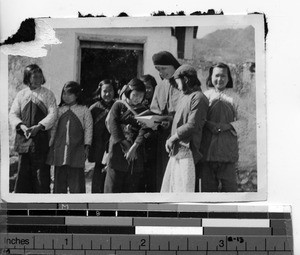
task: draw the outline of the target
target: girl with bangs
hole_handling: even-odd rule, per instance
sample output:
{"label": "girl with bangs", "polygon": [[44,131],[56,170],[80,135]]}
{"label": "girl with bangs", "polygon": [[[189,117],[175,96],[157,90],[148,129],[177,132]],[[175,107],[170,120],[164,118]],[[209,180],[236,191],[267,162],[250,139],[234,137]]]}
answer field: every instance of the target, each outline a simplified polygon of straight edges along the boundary
{"label": "girl with bangs", "polygon": [[57,117],[57,109],[56,100],[53,92],[43,86],[46,82],[41,68],[35,64],[31,64],[26,67],[24,71],[23,83],[28,86],[17,94],[15,99],[10,109],[9,118],[11,125],[16,128],[15,149],[19,155],[18,172],[14,190],[15,193],[50,193],[50,167],[46,163],[47,155],[49,148],[49,133]]}
{"label": "girl with bangs", "polygon": [[48,163],[55,166],[54,189],[54,193],[81,193],[85,193],[85,177],[84,173],[85,161],[88,156],[89,150],[92,140],[93,126],[93,122],[91,114],[89,110],[82,102],[82,90],[80,84],[73,81],[69,81],[63,86],[58,112],[58,119],[52,131],[51,144],[51,150],[48,159]]}
{"label": "girl with bangs", "polygon": [[241,100],[239,96],[233,89],[233,82],[229,66],[223,63],[218,63],[210,67],[209,71],[209,75],[206,82],[208,90],[204,92],[209,100],[209,106],[203,138],[203,147],[204,161],[200,164],[201,182],[201,192],[237,192],[236,169],[236,164],[239,158],[238,143],[238,136],[244,128],[244,115],[241,109]]}

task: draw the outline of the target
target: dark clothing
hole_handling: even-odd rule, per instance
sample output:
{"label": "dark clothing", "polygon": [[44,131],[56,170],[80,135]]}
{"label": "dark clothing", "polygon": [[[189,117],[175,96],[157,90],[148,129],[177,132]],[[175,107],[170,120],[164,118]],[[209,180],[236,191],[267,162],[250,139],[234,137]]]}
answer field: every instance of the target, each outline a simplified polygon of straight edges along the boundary
{"label": "dark clothing", "polygon": [[[233,128],[226,130],[220,130],[220,132],[212,132],[207,125],[204,129],[202,143],[201,147],[203,150],[204,157],[202,162],[197,165],[201,180],[201,192],[215,192],[219,191],[228,192],[237,192],[236,173],[236,169],[235,167],[239,157],[238,146],[238,134],[243,129],[244,121],[241,114],[239,112],[240,99],[238,94],[231,89],[226,89],[222,91],[218,91],[214,89],[208,89],[205,93],[209,100],[209,109],[207,115],[207,121],[219,124],[229,124]],[[218,188],[219,184],[222,185],[220,189]]]}
{"label": "dark clothing", "polygon": [[141,192],[156,192],[157,190],[157,173],[156,169],[157,165],[156,161],[157,157],[157,152],[158,134],[152,130],[151,130],[146,137],[145,143],[144,168],[144,180],[142,183]]}
{"label": "dark clothing", "polygon": [[[200,152],[200,146],[202,138],[202,132],[206,117],[209,103],[207,98],[202,92],[197,90],[187,95],[183,95],[180,99],[180,101],[177,107],[177,110],[173,120],[171,132],[171,136],[177,133],[179,139],[174,145],[173,151],[172,155],[179,159],[188,157],[191,149],[195,165],[202,157],[202,155]],[[188,147],[188,150],[183,149]],[[185,155],[187,152],[188,156]]]}
{"label": "dark clothing", "polygon": [[201,182],[201,192],[237,192],[236,169],[236,164],[234,163],[207,162],[206,162],[199,164],[201,168],[200,174]]}
{"label": "dark clothing", "polygon": [[[134,117],[133,113],[120,101],[118,101],[112,106],[110,114],[109,123],[111,135],[109,145],[108,166],[116,170],[125,172],[130,171],[143,171],[143,153],[142,144],[144,140],[145,129],[141,128],[140,126]],[[139,144],[137,151],[137,158],[133,164],[129,164],[124,155],[120,142],[126,139],[132,144],[135,143]],[[138,113],[145,111],[147,109],[141,104],[132,108]]]}
{"label": "dark clothing", "polygon": [[[140,178],[135,178],[136,175],[140,175],[144,170],[143,163],[144,165],[144,154],[143,143],[146,132],[139,124],[134,117],[134,115],[122,101],[116,101],[112,107],[110,112],[109,123],[110,131],[111,135],[109,143],[108,164],[108,171],[106,175],[104,192],[138,192],[140,189]],[[125,157],[121,142],[125,140],[129,141],[132,146],[133,142],[139,145],[136,151],[137,156],[135,160],[128,162]],[[136,106],[132,106],[133,110],[140,113],[146,110],[145,106],[141,104]],[[128,180],[132,181],[129,188],[127,184]],[[121,172],[124,174],[117,174]]]}
{"label": "dark clothing", "polygon": [[90,148],[88,160],[91,162],[95,162],[95,165],[92,178],[92,184],[91,193],[104,193],[104,185],[106,173],[102,171],[105,166],[102,163],[103,156],[105,151],[108,150],[108,146],[110,135],[107,129],[105,124],[105,120],[110,109],[114,101],[108,104],[101,99],[96,102],[89,108],[91,112],[93,119],[93,136],[91,148]]}
{"label": "dark clothing", "polygon": [[217,134],[213,134],[206,126],[204,130],[202,145],[204,157],[204,161],[215,162],[237,162],[239,157],[238,152],[238,140],[237,133],[235,128],[241,125],[241,120],[237,120],[237,109],[238,95],[232,91],[228,89],[221,93],[216,92],[212,89],[205,92],[208,98],[210,103],[209,108],[207,114],[207,121],[211,121],[217,123],[222,123],[231,124],[234,128]]}
{"label": "dark clothing", "polygon": [[75,167],[84,168],[85,159],[84,146],[84,130],[82,125],[80,121],[76,115],[72,110],[66,110],[59,118],[56,130],[54,142],[53,146],[51,147],[47,162],[52,165],[57,166],[70,165],[68,166]]}
{"label": "dark clothing", "polygon": [[165,145],[167,140],[170,136],[171,130],[171,126],[167,129],[160,128],[158,131],[157,140],[156,159],[156,192],[160,192],[163,179],[165,172],[169,159],[169,155],[165,149]]}
{"label": "dark clothing", "polygon": [[85,180],[84,169],[82,168],[71,167],[67,165],[63,165],[65,166],[55,166],[55,178],[54,189],[54,193],[67,193],[69,187],[69,192],[72,193],[85,193],[86,191],[85,184]]}
{"label": "dark clothing", "polygon": [[103,155],[106,149],[106,147],[109,141],[110,135],[105,125],[105,120],[108,113],[112,105],[112,104],[107,105],[104,101],[100,100],[95,103],[89,108],[91,112],[93,120],[93,135],[92,144],[89,152],[89,156],[88,160],[91,162],[102,162]]}
{"label": "dark clothing", "polygon": [[15,193],[50,193],[50,166],[45,164],[46,155],[41,156],[41,153],[29,152],[20,154],[19,155],[18,173],[14,189]]}
{"label": "dark clothing", "polygon": [[91,192],[94,193],[103,193],[104,191],[104,186],[106,175],[106,171],[103,171],[105,166],[101,163],[100,162],[96,162],[94,168],[93,172],[92,181]]}
{"label": "dark clothing", "polygon": [[111,168],[108,168],[106,176],[104,189],[104,193],[129,193],[138,192],[140,187],[143,175],[143,171],[137,171],[132,173],[130,172],[119,171]]}
{"label": "dark clothing", "polygon": [[49,145],[49,135],[48,131],[39,131],[35,136],[28,139],[25,137],[23,132],[20,128],[21,124],[25,124],[27,128],[36,125],[43,119],[47,116],[47,109],[43,103],[44,102],[34,102],[30,101],[24,108],[21,113],[22,119],[22,123],[19,124],[16,128],[15,148],[16,152],[21,153],[26,153],[34,151],[42,156],[48,153]]}
{"label": "dark clothing", "polygon": [[[85,193],[85,178],[84,174],[85,160],[85,145],[90,145],[92,138],[92,117],[87,107],[75,104],[71,106],[66,105],[59,107],[59,118],[53,130],[53,144],[49,153],[47,163],[55,166],[54,193],[67,193],[69,186],[69,193]],[[75,173],[72,173],[73,169]]]}
{"label": "dark clothing", "polygon": [[[50,167],[45,164],[49,147],[49,138],[50,134],[45,130],[40,130],[34,137],[26,138],[20,127],[23,123],[27,127],[31,127],[38,124],[48,116],[48,108],[39,98],[32,95],[31,100],[22,106],[19,117],[22,122],[17,125],[16,128],[15,149],[19,154],[18,176],[15,185],[15,193],[50,193]],[[56,117],[56,113],[53,116],[54,119]]]}

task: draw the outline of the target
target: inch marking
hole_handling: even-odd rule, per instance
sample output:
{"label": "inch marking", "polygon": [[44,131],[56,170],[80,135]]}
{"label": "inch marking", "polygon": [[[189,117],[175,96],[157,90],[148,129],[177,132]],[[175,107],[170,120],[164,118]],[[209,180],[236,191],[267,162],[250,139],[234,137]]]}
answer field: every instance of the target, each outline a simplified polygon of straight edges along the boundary
{"label": "inch marking", "polygon": [[[236,255],[248,251],[259,251],[269,253],[283,251],[291,251],[293,250],[289,244],[292,240],[292,236],[272,236],[262,236],[253,238],[249,236],[218,236],[218,239],[214,236],[196,237],[183,236],[177,239],[179,242],[172,240],[173,236],[163,239],[158,236],[153,235],[140,237],[135,235],[123,235],[119,236],[113,235],[101,235],[100,240],[105,240],[104,245],[97,242],[95,236],[90,234],[84,235],[70,234],[66,235],[58,234],[36,234],[36,235],[20,233],[15,235],[10,233],[7,238],[3,238],[3,243],[9,245],[7,248],[19,250],[21,254],[28,252],[28,250],[35,250],[36,253],[39,249],[46,250],[65,250],[69,253],[74,249],[82,254],[95,254],[98,252],[93,249],[104,250],[110,249],[111,254],[120,254],[132,251],[141,254],[148,254],[153,254],[157,251],[167,251],[179,254],[190,251],[191,253],[195,253],[201,251],[201,253],[217,251],[221,254],[222,251],[235,252]],[[94,240],[98,245],[93,245]],[[78,236],[83,238],[78,240]],[[24,240],[28,240],[25,245]]]}
{"label": "inch marking", "polygon": [[267,239],[265,237],[265,251],[267,251]]}

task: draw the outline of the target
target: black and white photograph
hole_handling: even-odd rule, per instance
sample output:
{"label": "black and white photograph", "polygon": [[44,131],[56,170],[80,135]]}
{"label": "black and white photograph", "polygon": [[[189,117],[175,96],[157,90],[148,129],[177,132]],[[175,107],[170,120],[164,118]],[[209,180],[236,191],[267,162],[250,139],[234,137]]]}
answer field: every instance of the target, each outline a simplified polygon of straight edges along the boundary
{"label": "black and white photograph", "polygon": [[1,82],[7,85],[0,102],[6,113],[1,119],[1,198],[9,202],[225,202],[262,201],[267,200],[267,179],[265,43],[264,16],[260,14],[246,15],[230,15],[147,17],[84,18],[74,19],[34,18],[37,39],[33,42],[2,46],[1,57]]}

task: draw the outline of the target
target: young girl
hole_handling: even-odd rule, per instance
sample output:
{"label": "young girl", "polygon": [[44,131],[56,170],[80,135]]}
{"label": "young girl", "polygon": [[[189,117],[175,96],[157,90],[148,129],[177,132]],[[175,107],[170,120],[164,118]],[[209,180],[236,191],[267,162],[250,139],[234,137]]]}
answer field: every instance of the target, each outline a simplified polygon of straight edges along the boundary
{"label": "young girl", "polygon": [[161,192],[195,192],[195,164],[201,159],[200,149],[200,145],[202,137],[202,129],[205,122],[208,106],[208,100],[201,91],[201,84],[197,77],[197,71],[191,66],[187,65],[183,65],[178,68],[174,74],[174,77],[179,89],[182,94],[173,120],[170,137],[166,142],[165,147],[170,156],[164,176],[162,185]]}
{"label": "young girl", "polygon": [[18,172],[14,190],[15,193],[50,193],[50,167],[45,163],[49,147],[48,131],[52,128],[57,116],[57,108],[55,96],[50,90],[42,86],[46,82],[42,71],[39,66],[35,64],[31,64],[25,68],[23,82],[28,87],[20,91],[17,95],[11,107],[9,116],[10,122],[16,129],[15,151],[19,153]]}
{"label": "young girl", "polygon": [[92,180],[92,184],[91,193],[103,193],[104,189],[104,183],[106,174],[103,170],[105,166],[102,162],[103,156],[107,146],[109,139],[110,135],[105,125],[105,121],[106,117],[114,102],[115,93],[115,89],[114,84],[112,80],[105,79],[99,83],[98,89],[96,90],[97,100],[89,109],[90,109],[93,119],[93,138],[91,148],[89,154],[89,162],[95,162],[95,165]]}
{"label": "young girl", "polygon": [[145,111],[147,108],[142,103],[146,91],[144,83],[138,79],[134,78],[129,82],[125,91],[124,92],[125,100],[119,100],[115,102],[111,109],[108,122],[111,135],[109,143],[108,168],[105,181],[104,190],[105,193],[136,192],[140,189],[143,171],[143,149],[142,144],[144,140],[145,131],[134,118],[135,114]]}
{"label": "young girl", "polygon": [[145,99],[144,97],[143,104],[148,108],[149,108],[152,101],[152,100],[154,93],[155,88],[157,84],[156,80],[155,79],[152,75],[148,74],[147,74],[140,77],[140,80],[145,84],[146,90]]}
{"label": "young girl", "polygon": [[204,161],[201,165],[200,174],[201,172],[201,192],[215,192],[219,191],[219,185],[221,185],[221,192],[233,192],[237,191],[236,174],[236,163],[239,157],[238,150],[238,138],[237,134],[242,130],[244,122],[242,118],[240,120],[239,111],[240,99],[237,93],[233,92],[233,83],[229,67],[223,63],[218,63],[209,68],[209,75],[207,79],[207,85],[208,89],[205,94],[209,100],[209,107],[203,142]]}
{"label": "young girl", "polygon": [[82,105],[81,94],[81,87],[77,82],[71,81],[65,84],[62,90],[61,99],[58,111],[58,119],[53,129],[51,141],[52,147],[49,156],[48,163],[55,166],[54,193],[67,193],[69,188],[69,193],[85,193],[85,180],[84,169],[85,163],[92,140],[93,122],[91,114],[88,108]]}

